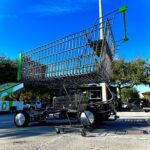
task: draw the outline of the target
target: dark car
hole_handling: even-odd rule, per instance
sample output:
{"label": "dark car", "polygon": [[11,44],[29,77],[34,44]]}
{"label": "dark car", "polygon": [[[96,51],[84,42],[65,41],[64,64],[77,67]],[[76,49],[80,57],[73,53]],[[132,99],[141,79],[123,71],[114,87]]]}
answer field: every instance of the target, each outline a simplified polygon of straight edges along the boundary
{"label": "dark car", "polygon": [[141,101],[140,105],[141,107],[145,112],[149,112],[150,110],[150,101],[148,100],[143,100],[145,101]]}
{"label": "dark car", "polygon": [[146,99],[142,99],[138,98],[140,99],[136,98],[134,99],[133,97],[132,99],[128,99],[127,105],[127,109],[128,108],[132,111],[141,111],[142,110],[141,103],[142,102],[148,101]]}

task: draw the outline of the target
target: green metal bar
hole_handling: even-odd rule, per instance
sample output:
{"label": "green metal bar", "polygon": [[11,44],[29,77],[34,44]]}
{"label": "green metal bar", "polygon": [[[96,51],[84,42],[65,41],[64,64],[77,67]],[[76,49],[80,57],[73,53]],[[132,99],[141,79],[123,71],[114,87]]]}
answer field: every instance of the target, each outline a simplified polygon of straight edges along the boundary
{"label": "green metal bar", "polygon": [[18,56],[18,67],[17,76],[17,80],[20,81],[21,80],[21,76],[22,64],[22,57],[21,52]]}
{"label": "green metal bar", "polygon": [[129,40],[127,35],[127,31],[126,20],[126,10],[128,10],[128,6],[123,6],[119,8],[119,10],[122,14],[123,13],[124,27],[124,39],[123,39],[125,42]]}
{"label": "green metal bar", "polygon": [[124,37],[124,41],[128,41],[129,40],[127,36],[127,32],[126,21],[126,16],[125,12],[126,14],[125,10],[123,13],[124,25],[124,35],[125,33]]}
{"label": "green metal bar", "polygon": [[2,98],[10,94],[14,93],[14,92],[19,90],[23,88],[24,87],[23,83],[5,83],[7,84],[0,85],[0,98]]}
{"label": "green metal bar", "polygon": [[128,10],[128,6],[125,5],[125,6],[120,7],[119,10],[121,12],[126,12],[124,11]]}

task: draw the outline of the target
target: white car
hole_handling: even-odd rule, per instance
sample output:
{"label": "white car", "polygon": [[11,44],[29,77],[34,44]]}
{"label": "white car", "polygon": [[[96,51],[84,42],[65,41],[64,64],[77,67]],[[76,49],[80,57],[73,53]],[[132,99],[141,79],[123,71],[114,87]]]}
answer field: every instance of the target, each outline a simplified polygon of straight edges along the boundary
{"label": "white car", "polygon": [[41,109],[42,107],[42,102],[40,101],[36,101],[32,102],[30,104],[26,104],[24,105],[24,109]]}
{"label": "white car", "polygon": [[128,107],[127,104],[122,104],[122,108],[127,108]]}
{"label": "white car", "polygon": [[42,108],[42,102],[40,101],[34,101],[36,102],[32,102],[30,107],[35,107],[33,108],[38,109]]}

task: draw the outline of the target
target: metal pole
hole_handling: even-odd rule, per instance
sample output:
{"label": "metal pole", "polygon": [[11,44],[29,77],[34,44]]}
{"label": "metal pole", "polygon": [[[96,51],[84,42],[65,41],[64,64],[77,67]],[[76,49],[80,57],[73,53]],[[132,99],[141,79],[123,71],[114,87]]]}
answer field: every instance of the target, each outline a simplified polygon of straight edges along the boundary
{"label": "metal pole", "polygon": [[103,23],[102,15],[103,17],[102,4],[102,0],[99,0],[99,11],[100,25],[100,40],[104,39],[103,38],[103,26],[102,21]]}

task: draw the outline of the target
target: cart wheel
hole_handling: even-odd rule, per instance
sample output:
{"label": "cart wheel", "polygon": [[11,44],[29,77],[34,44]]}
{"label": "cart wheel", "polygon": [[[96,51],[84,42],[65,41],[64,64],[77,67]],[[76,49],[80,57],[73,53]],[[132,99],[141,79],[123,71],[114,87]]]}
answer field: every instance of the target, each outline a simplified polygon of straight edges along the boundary
{"label": "cart wheel", "polygon": [[62,130],[63,134],[65,130],[63,127]]}
{"label": "cart wheel", "polygon": [[119,117],[120,116],[115,115],[114,119],[117,120]]}
{"label": "cart wheel", "polygon": [[86,137],[86,133],[85,129],[82,129],[81,132],[81,136]]}
{"label": "cart wheel", "polygon": [[60,134],[60,129],[59,128],[55,128],[57,134]]}
{"label": "cart wheel", "polygon": [[89,127],[88,130],[89,132],[93,132],[93,128],[91,127]]}
{"label": "cart wheel", "polygon": [[30,117],[28,113],[25,111],[21,111],[17,113],[16,113],[14,117],[14,122],[17,127],[23,127],[27,126],[30,121]]}

